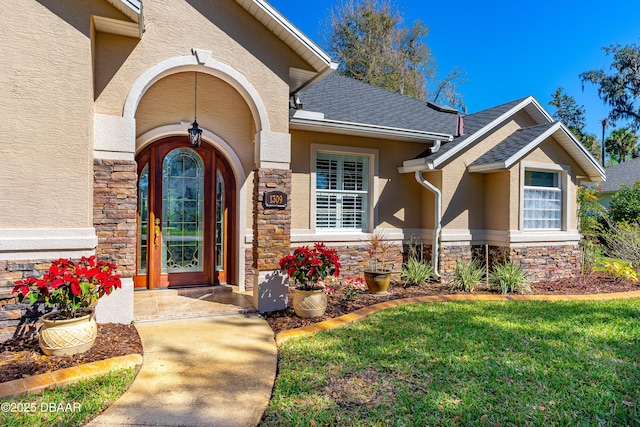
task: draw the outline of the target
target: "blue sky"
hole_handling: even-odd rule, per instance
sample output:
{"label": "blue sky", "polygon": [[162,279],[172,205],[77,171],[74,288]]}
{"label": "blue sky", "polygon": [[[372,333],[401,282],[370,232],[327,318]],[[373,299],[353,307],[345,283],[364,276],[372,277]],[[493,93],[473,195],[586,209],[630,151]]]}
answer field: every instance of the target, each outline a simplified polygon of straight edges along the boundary
{"label": "blue sky", "polygon": [[[533,2],[459,0],[454,2],[425,0],[394,0],[408,23],[419,19],[429,27],[429,34],[425,40],[437,62],[439,73],[443,76],[457,64],[467,72],[467,82],[459,88],[470,113],[527,96],[532,95],[552,114],[554,109],[547,104],[556,88],[561,87],[587,110],[587,131],[601,137],[601,122],[608,110],[597,96],[595,86],[589,84],[583,89],[578,76],[581,72],[598,68],[608,68],[610,57],[606,57],[601,48],[613,44],[640,43],[640,0],[583,1],[569,0],[540,0]],[[340,0],[307,0],[303,2],[290,0],[269,0],[271,4],[306,34],[322,46],[322,36],[331,6]]]}

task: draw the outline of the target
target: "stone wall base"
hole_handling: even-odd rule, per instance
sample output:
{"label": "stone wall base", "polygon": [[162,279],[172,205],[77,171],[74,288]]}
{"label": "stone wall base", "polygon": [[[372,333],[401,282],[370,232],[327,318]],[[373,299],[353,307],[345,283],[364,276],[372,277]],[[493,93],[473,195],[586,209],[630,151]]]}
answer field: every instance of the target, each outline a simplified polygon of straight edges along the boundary
{"label": "stone wall base", "polygon": [[35,308],[29,304],[20,304],[16,295],[12,294],[15,281],[29,277],[40,277],[50,267],[52,260],[22,260],[18,261],[0,261],[0,342],[6,341],[7,339],[19,337],[25,337],[36,333],[40,325],[38,321],[40,316],[44,313],[44,304],[38,304]]}
{"label": "stone wall base", "polygon": [[440,252],[440,272],[443,281],[447,281],[452,279],[457,260],[468,261],[475,259],[486,265],[487,255],[489,267],[495,263],[510,260],[523,267],[527,273],[529,282],[561,279],[580,274],[581,270],[581,257],[579,245],[577,243],[573,245],[562,245],[511,247],[506,247],[464,244],[460,245],[442,245]]}

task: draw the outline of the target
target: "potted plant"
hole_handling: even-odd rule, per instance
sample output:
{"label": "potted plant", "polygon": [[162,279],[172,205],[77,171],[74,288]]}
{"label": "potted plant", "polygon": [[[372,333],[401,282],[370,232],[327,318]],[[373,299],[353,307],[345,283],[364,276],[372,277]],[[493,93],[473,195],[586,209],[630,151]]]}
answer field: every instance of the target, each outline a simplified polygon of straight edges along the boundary
{"label": "potted plant", "polygon": [[335,249],[329,249],[322,243],[316,243],[313,248],[302,246],[295,249],[293,253],[280,259],[279,265],[295,283],[293,302],[294,312],[300,317],[308,318],[322,316],[326,309],[327,304],[326,287],[323,282],[325,278],[339,275],[340,263]]}
{"label": "potted plant", "polygon": [[42,350],[46,355],[60,356],[81,353],[87,351],[92,347],[97,335],[97,325],[93,317],[95,304],[102,295],[111,293],[113,289],[121,287],[120,276],[115,274],[116,265],[102,261],[96,261],[96,256],[82,257],[79,262],[75,263],[69,259],[60,259],[55,261],[41,278],[32,277],[16,281],[13,293],[17,293],[20,302],[27,300],[32,304],[43,302],[49,307],[57,309],[42,316],[43,325],[39,332],[39,343]]}
{"label": "potted plant", "polygon": [[[385,263],[386,255],[392,245],[386,240],[386,233],[381,229],[376,229],[369,237],[367,241],[367,252],[373,260],[373,269],[366,269],[364,272],[366,282],[370,293],[377,295],[386,295],[391,278],[391,271],[385,268]],[[368,265],[371,267],[371,263]]]}

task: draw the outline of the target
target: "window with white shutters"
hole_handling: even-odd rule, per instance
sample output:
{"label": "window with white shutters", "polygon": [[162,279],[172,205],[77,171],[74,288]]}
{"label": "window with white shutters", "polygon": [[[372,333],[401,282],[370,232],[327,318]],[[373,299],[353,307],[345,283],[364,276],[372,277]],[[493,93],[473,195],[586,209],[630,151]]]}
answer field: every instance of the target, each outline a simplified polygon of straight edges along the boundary
{"label": "window with white shutters", "polygon": [[369,156],[348,155],[318,152],[316,156],[316,229],[356,229],[361,230],[367,228],[369,187]]}
{"label": "window with white shutters", "polygon": [[562,226],[562,192],[560,174],[557,172],[552,172],[529,170],[525,170],[525,176],[523,221],[523,225],[524,229],[551,229],[560,230]]}

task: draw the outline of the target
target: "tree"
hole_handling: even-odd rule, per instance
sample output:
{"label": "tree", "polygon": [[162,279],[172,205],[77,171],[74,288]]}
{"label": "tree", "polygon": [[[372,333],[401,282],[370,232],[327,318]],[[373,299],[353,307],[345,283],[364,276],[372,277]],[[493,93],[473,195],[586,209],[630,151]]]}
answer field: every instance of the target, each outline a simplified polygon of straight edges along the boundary
{"label": "tree", "polygon": [[447,76],[439,81],[435,89],[430,96],[431,101],[435,103],[445,103],[455,108],[459,108],[466,113],[466,107],[464,103],[462,94],[458,93],[456,90],[456,84],[460,85],[466,82],[466,71],[456,66],[452,71],[447,74]]}
{"label": "tree", "polygon": [[[434,77],[436,68],[433,57],[424,40],[428,33],[428,28],[419,20],[414,22],[409,26],[405,26],[403,17],[393,5],[391,0],[345,0],[332,9],[329,23],[328,50],[340,63],[338,73],[396,92],[420,99],[429,99],[428,85]],[[464,72],[455,68],[449,75],[436,84],[435,99],[448,103],[454,107],[464,107],[461,95],[456,92],[456,82],[460,85]]]}
{"label": "tree", "polygon": [[573,97],[563,93],[563,88],[559,87],[552,95],[552,99],[548,104],[556,108],[556,111],[553,115],[554,118],[561,121],[573,132],[576,137],[581,138],[584,130],[586,121],[585,116],[585,111],[584,106],[579,106]]}
{"label": "tree", "polygon": [[593,156],[600,161],[601,157],[601,148],[595,135],[590,134],[586,134],[584,130],[586,125],[585,111],[584,106],[578,105],[573,97],[563,93],[563,88],[559,87],[552,95],[552,99],[549,104],[557,109],[553,115],[556,120],[562,121]]}
{"label": "tree", "polygon": [[598,140],[597,136],[593,134],[584,134],[581,140],[580,140],[584,147],[592,154],[594,158],[600,162],[602,161],[602,154],[601,145]]}
{"label": "tree", "polygon": [[635,130],[640,128],[640,76],[640,46],[633,44],[623,46],[619,45],[612,45],[603,48],[607,56],[612,54],[613,58],[610,68],[614,73],[608,74],[602,69],[583,72],[579,76],[583,83],[588,82],[595,84],[598,88],[598,95],[611,109],[609,117],[613,123],[619,120],[628,120]]}
{"label": "tree", "polygon": [[640,219],[640,181],[636,181],[632,186],[622,184],[617,192],[613,196],[609,208],[610,208],[611,216],[614,222],[622,222],[637,223]]}
{"label": "tree", "polygon": [[638,136],[628,128],[620,128],[612,131],[605,141],[605,147],[608,153],[613,156],[617,156],[617,162],[621,163],[629,159],[638,149]]}

